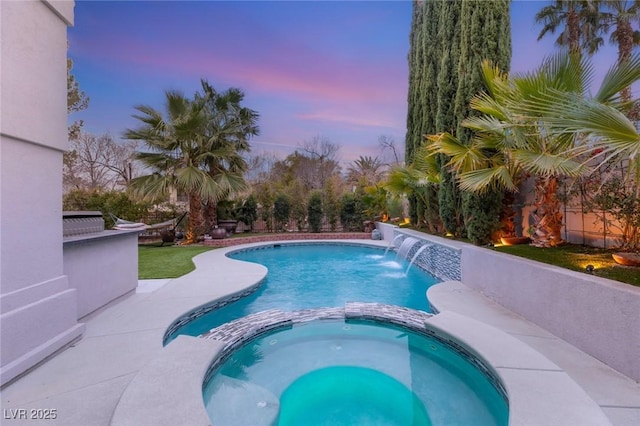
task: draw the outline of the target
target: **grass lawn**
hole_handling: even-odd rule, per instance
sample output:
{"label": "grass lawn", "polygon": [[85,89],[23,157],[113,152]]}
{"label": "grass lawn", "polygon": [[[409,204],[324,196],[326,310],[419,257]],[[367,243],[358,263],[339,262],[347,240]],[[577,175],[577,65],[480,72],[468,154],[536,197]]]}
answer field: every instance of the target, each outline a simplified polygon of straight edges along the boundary
{"label": "grass lawn", "polygon": [[181,246],[167,245],[159,246],[159,242],[153,244],[144,244],[138,246],[138,267],[139,265],[138,279],[150,279],[173,278],[181,276],[194,270],[195,266],[191,259],[198,254],[214,249],[212,247],[196,246]]}
{"label": "grass lawn", "polygon": [[593,275],[619,281],[640,287],[640,268],[636,267],[627,267],[616,264],[610,254],[614,251],[578,245],[566,244],[559,247],[551,248],[540,248],[522,244],[524,245],[502,246],[496,246],[494,250],[554,265],[575,271],[584,272],[587,265],[592,264],[595,268]]}

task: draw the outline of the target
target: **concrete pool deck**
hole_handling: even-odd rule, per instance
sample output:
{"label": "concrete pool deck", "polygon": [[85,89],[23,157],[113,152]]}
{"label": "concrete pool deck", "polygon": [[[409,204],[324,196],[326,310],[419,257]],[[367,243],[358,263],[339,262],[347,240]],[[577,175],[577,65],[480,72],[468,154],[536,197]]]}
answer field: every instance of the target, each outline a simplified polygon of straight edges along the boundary
{"label": "concrete pool deck", "polygon": [[[192,345],[194,339],[186,338],[190,356],[186,360],[172,344],[163,349],[162,340],[165,330],[176,318],[202,304],[243,290],[261,280],[267,270],[263,266],[237,262],[225,257],[226,253],[239,248],[233,247],[203,253],[195,258],[196,271],[179,278],[165,281],[141,282],[137,292],[129,294],[84,319],[86,331],[82,339],[59,353],[16,381],[2,389],[3,425],[35,424],[83,425],[142,424],[121,416],[127,408],[141,413],[143,420],[146,412],[158,411],[159,393],[174,395],[177,389],[160,387],[156,377],[147,373],[156,366],[180,371],[194,363],[207,363],[221,346],[219,342],[209,341],[203,345]],[[452,282],[431,288],[429,295],[431,302],[437,310],[454,318],[464,316],[491,326],[524,343],[547,358],[583,390],[589,401],[567,401],[567,408],[578,413],[583,409],[592,410],[591,401],[595,402],[613,425],[640,425],[640,385],[597,360],[459,283]],[[201,409],[201,424],[208,424],[201,397],[196,396],[187,406],[177,404],[169,406],[176,415],[163,424],[190,424],[188,412]],[[520,376],[522,385],[533,388],[541,375],[511,366],[504,371],[513,376]],[[131,382],[139,383],[145,381],[147,393],[132,395],[133,387],[123,396]],[[34,420],[30,414],[44,414],[47,410],[55,410],[55,419]],[[554,388],[530,397],[561,399]],[[365,241],[370,245],[388,246],[386,242]],[[157,420],[147,417],[148,424],[158,425]],[[463,323],[454,319],[448,327]],[[362,244],[362,240],[352,243]]]}

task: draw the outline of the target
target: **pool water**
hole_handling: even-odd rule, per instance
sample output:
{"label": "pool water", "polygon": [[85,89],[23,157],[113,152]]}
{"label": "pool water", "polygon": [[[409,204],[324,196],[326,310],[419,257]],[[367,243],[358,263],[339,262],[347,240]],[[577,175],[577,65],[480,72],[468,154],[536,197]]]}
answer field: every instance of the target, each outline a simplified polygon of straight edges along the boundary
{"label": "pool water", "polygon": [[[425,290],[440,281],[416,266],[410,267],[406,259],[396,259],[396,253],[379,248],[342,244],[284,244],[279,246],[252,250],[245,250],[230,254],[230,258],[262,264],[268,268],[268,273],[265,281],[256,292],[235,302],[214,310],[190,322],[176,331],[171,338],[179,334],[197,336],[225,323],[247,315],[270,309],[278,309],[286,311],[323,307],[343,307],[346,302],[374,302],[402,306],[430,312]],[[211,283],[215,286],[215,276]]]}
{"label": "pool water", "polygon": [[311,322],[272,332],[249,342],[234,352],[213,374],[203,390],[204,403],[214,425],[426,425],[507,425],[509,407],[487,378],[466,359],[438,341],[400,327],[375,322],[325,320]]}

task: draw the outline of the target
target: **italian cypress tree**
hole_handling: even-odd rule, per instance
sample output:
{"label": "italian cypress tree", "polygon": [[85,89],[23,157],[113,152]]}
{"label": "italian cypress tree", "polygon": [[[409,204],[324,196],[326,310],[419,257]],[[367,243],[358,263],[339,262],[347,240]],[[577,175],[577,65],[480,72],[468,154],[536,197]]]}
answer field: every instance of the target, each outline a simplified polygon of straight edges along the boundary
{"label": "italian cypress tree", "polygon": [[[457,124],[456,135],[463,142],[468,142],[472,136],[470,131],[459,124],[471,114],[469,104],[470,98],[484,88],[481,66],[483,60],[488,59],[506,73],[509,69],[511,54],[511,44],[509,11],[510,5],[509,0],[480,1],[463,0],[460,15],[460,54],[458,66],[458,87],[456,95],[454,109]],[[504,194],[490,189],[487,193],[462,193],[462,210],[468,239],[477,244],[483,244],[490,241],[491,233],[499,227],[499,214]]]}
{"label": "italian cypress tree", "polygon": [[[423,3],[414,0],[412,7],[412,19],[410,33],[410,45],[408,57],[409,80],[408,85],[408,95],[407,130],[405,140],[405,160],[406,164],[411,164],[414,156],[415,148],[418,145],[420,136],[417,130],[421,118],[419,96],[420,83],[422,78],[423,60],[423,55],[421,39],[422,37]],[[418,213],[420,209],[417,197],[413,195],[409,197],[409,215],[412,222],[417,224],[422,219]]]}
{"label": "italian cypress tree", "polygon": [[408,57],[408,66],[409,74],[408,95],[407,130],[405,140],[405,160],[408,164],[412,162],[415,149],[419,141],[419,136],[417,133],[417,124],[421,118],[419,96],[419,90],[423,67],[422,63],[423,59],[421,46],[422,28],[423,7],[421,2],[414,1],[410,34],[410,47]]}
{"label": "italian cypress tree", "polygon": [[[443,1],[440,15],[439,26],[441,37],[441,51],[438,78],[436,121],[435,133],[446,132],[455,132],[458,122],[455,112],[455,101],[458,88],[458,71],[460,56],[460,47],[461,34],[460,21],[462,9],[462,1]],[[445,230],[458,236],[464,234],[464,226],[462,218],[461,198],[454,175],[443,166],[447,160],[445,156],[439,155],[438,160],[440,167],[441,181],[438,192],[439,212]]]}
{"label": "italian cypress tree", "polygon": [[[440,45],[439,24],[440,11],[442,2],[435,0],[429,0],[424,2],[417,1],[413,3],[413,13],[410,37],[409,70],[409,90],[406,147],[405,156],[407,164],[413,163],[416,150],[421,146],[424,140],[423,135],[435,133],[435,122],[437,110],[437,78],[439,70]],[[420,189],[425,192],[423,197],[411,197],[410,202],[410,216],[412,221],[419,223],[426,219],[431,229],[438,226],[431,222],[439,222],[437,214],[438,210],[437,189],[432,187]],[[426,205],[419,200],[426,200]]]}

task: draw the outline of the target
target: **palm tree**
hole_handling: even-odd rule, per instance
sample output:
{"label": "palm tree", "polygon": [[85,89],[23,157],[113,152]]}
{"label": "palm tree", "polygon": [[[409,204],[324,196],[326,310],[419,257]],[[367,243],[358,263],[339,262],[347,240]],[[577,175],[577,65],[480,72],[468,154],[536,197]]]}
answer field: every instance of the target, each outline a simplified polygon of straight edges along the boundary
{"label": "palm tree", "polygon": [[567,46],[572,53],[580,53],[584,48],[590,53],[595,52],[602,43],[602,39],[597,36],[598,29],[599,1],[595,0],[555,0],[552,4],[544,7],[535,16],[536,23],[542,23],[543,27],[537,39],[541,39],[548,33],[555,34],[556,30],[561,30],[555,43],[560,46]]}
{"label": "palm tree", "polygon": [[[609,9],[600,14],[600,25],[603,33],[608,33],[609,29],[613,29],[610,37],[610,41],[618,46],[618,61],[621,62],[627,61],[631,58],[633,47],[640,44],[640,31],[634,29],[632,24],[640,22],[640,0],[605,0],[604,3]],[[630,103],[632,99],[631,92],[631,87],[626,87],[621,92],[621,97],[624,102]],[[638,110],[633,109],[630,118],[637,119]]]}
{"label": "palm tree", "polygon": [[349,166],[347,172],[347,180],[349,184],[354,185],[368,186],[376,184],[382,179],[384,171],[383,170],[384,164],[378,157],[364,156],[360,156],[358,159],[353,161]]}
{"label": "palm tree", "polygon": [[558,131],[548,123],[540,112],[525,108],[528,101],[555,90],[565,90],[571,93],[582,93],[586,83],[583,63],[576,55],[564,55],[548,58],[536,72],[512,78],[484,61],[483,70],[487,92],[476,96],[471,100],[470,107],[482,114],[462,121],[463,126],[472,129],[475,134],[470,144],[466,145],[448,133],[428,136],[433,150],[451,157],[447,166],[458,172],[460,188],[464,191],[479,192],[494,188],[514,193],[519,191],[520,184],[528,175],[535,178],[534,230],[532,234],[533,245],[544,247],[561,244],[562,215],[556,191],[562,176],[578,176],[585,169],[576,158],[579,153],[574,151],[575,135]]}
{"label": "palm tree", "polygon": [[259,133],[257,122],[259,116],[257,112],[241,105],[245,95],[240,89],[232,88],[220,93],[215,90],[206,80],[201,81],[204,95],[206,120],[205,141],[208,152],[205,162],[208,173],[216,182],[221,191],[213,198],[207,199],[206,214],[207,228],[213,228],[217,223],[217,202],[221,199],[243,191],[248,188],[243,175],[247,168],[247,163],[242,154],[250,151],[249,138]]}
{"label": "palm tree", "polygon": [[149,106],[141,105],[134,107],[142,114],[132,116],[142,122],[140,128],[127,130],[124,135],[128,139],[143,141],[146,150],[138,152],[137,157],[152,173],[132,179],[130,187],[134,194],[148,200],[156,200],[167,195],[172,190],[184,191],[189,196],[189,221],[185,242],[192,244],[203,231],[202,200],[216,197],[220,189],[218,183],[201,167],[210,155],[204,136],[206,124],[205,104],[204,99],[189,100],[181,93],[174,91],[166,91],[166,116]]}
{"label": "palm tree", "polygon": [[640,79],[640,55],[632,55],[625,61],[619,62],[608,72],[600,89],[592,98],[580,98],[571,93],[555,92],[553,95],[530,100],[528,107],[545,114],[545,120],[556,128],[561,128],[565,132],[583,136],[590,142],[583,149],[586,155],[597,168],[605,166],[620,164],[619,170],[625,172],[623,177],[629,190],[626,194],[624,211],[617,215],[622,222],[623,232],[623,246],[637,251],[640,246],[639,200],[640,194],[640,134],[635,122],[624,114],[626,102],[620,102],[617,95],[623,87],[628,87]]}
{"label": "palm tree", "polygon": [[[408,166],[395,166],[390,172],[383,186],[389,193],[399,197],[415,197],[422,206],[429,207],[431,203],[437,203],[437,196],[434,200],[429,197],[429,190],[439,185],[441,180],[440,168],[433,153],[428,145],[422,145],[416,150],[413,163]],[[437,234],[442,232],[442,224],[441,220],[437,214],[428,214],[430,212],[438,211],[437,204],[431,208],[424,208],[429,217],[418,217],[419,222],[423,219],[425,219],[430,232]]]}
{"label": "palm tree", "polygon": [[510,78],[485,62],[484,71],[488,92],[475,96],[470,106],[484,115],[466,119],[463,124],[475,131],[475,137],[470,145],[464,145],[448,134],[431,136],[432,147],[452,157],[449,166],[460,171],[460,185],[464,190],[480,191],[492,185],[512,191],[518,191],[519,182],[524,176],[531,175],[536,178],[536,204],[537,220],[533,243],[542,246],[557,244],[560,240],[560,214],[554,191],[561,176],[576,176],[589,171],[589,165],[581,158],[592,158],[598,152],[603,163],[613,159],[631,159],[630,174],[640,183],[640,140],[635,124],[621,113],[624,103],[620,103],[618,94],[622,88],[629,86],[640,78],[640,55],[632,56],[629,61],[615,64],[607,74],[598,92],[592,97],[586,95],[594,69],[588,61],[566,52],[547,58],[538,71]]}

